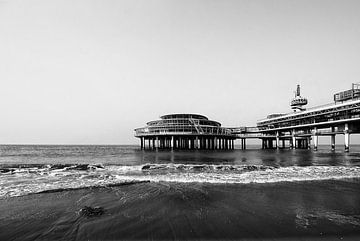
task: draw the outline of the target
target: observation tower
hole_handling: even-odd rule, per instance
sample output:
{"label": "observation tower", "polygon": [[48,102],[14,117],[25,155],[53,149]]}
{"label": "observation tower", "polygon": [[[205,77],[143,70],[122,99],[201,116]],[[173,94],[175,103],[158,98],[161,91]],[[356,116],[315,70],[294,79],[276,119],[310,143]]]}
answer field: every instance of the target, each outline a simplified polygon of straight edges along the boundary
{"label": "observation tower", "polygon": [[214,120],[210,120],[205,116],[197,114],[169,114],[160,117],[160,120],[156,120],[148,122],[145,127],[135,129],[135,137],[140,138],[141,148],[144,149],[218,149],[234,149],[234,140],[236,139],[236,135],[231,132],[228,128],[221,127],[220,123]]}
{"label": "observation tower", "polygon": [[295,97],[291,102],[291,108],[296,112],[297,110],[302,111],[306,110],[303,106],[307,105],[308,101],[306,98],[302,97],[301,98],[300,91],[300,85],[297,85],[297,90],[295,92]]}

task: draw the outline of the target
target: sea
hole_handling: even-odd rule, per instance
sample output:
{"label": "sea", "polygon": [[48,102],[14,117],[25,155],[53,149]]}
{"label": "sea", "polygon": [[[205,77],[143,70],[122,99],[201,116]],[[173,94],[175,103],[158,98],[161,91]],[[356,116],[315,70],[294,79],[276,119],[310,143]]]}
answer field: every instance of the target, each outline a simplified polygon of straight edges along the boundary
{"label": "sea", "polygon": [[[0,145],[0,240],[7,240],[129,240],[243,240],[333,240],[355,240],[360,238],[360,145],[352,145],[350,152],[344,152],[343,146],[337,146],[335,151],[331,151],[329,146],[320,146],[318,150],[296,149],[263,150],[256,146],[250,146],[245,150],[141,150],[137,145]],[[103,207],[104,215],[83,218],[78,212],[85,206]]]}

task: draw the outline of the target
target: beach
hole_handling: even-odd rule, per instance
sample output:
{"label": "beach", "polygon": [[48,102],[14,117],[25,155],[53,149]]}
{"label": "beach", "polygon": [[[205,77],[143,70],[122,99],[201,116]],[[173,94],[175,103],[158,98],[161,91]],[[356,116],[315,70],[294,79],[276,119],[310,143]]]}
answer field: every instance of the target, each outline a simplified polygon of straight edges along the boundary
{"label": "beach", "polygon": [[[291,240],[357,240],[360,236],[360,180],[355,180],[338,181],[260,184],[225,185],[163,183],[142,183],[103,188],[90,188],[34,194],[0,200],[0,240],[150,240],[272,240],[276,239]],[[98,216],[88,217],[78,213],[83,206],[100,207],[104,208],[104,213]]]}
{"label": "beach", "polygon": [[358,240],[360,236],[360,147],[355,146],[349,154],[342,151],[330,152],[326,146],[317,151],[309,150],[261,150],[251,147],[247,150],[211,151],[144,151],[135,146],[9,146],[0,146],[0,240],[342,240]]}

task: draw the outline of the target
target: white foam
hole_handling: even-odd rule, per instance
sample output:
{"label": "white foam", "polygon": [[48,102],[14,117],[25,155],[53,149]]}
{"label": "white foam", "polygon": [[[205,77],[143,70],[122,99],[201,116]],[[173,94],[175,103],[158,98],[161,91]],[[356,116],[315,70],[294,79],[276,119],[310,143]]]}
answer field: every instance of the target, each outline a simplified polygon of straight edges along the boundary
{"label": "white foam", "polygon": [[53,169],[49,167],[41,168],[20,168],[11,173],[0,174],[0,197],[17,196],[51,190],[61,189],[82,188],[96,186],[103,186],[126,182],[140,181],[189,183],[193,182],[202,183],[216,183],[220,184],[231,183],[237,184],[260,183],[291,182],[346,179],[351,178],[360,178],[360,167],[354,166],[313,166],[301,167],[297,166],[276,168],[272,167],[262,166],[230,165],[199,165],[177,164],[145,164],[147,165],[124,166],[107,166],[103,168],[90,168],[86,170],[78,170],[69,168]]}

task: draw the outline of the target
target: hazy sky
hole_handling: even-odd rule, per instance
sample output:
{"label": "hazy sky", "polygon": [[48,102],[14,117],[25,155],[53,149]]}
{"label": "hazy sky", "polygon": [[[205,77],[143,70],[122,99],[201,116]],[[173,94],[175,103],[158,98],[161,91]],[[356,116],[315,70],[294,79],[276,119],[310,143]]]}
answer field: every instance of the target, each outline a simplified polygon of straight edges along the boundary
{"label": "hazy sky", "polygon": [[310,106],[333,102],[333,93],[351,88],[351,82],[360,82],[360,1],[302,0],[295,1],[217,0],[161,0],[157,1],[141,0],[23,0],[0,0],[0,143],[89,144],[129,144],[138,142],[132,129],[142,126],[148,121],[168,113],[199,113],[219,121],[225,126],[254,126],[256,121],[271,113],[290,112],[289,103],[297,84],[301,84],[303,96],[308,97]]}

